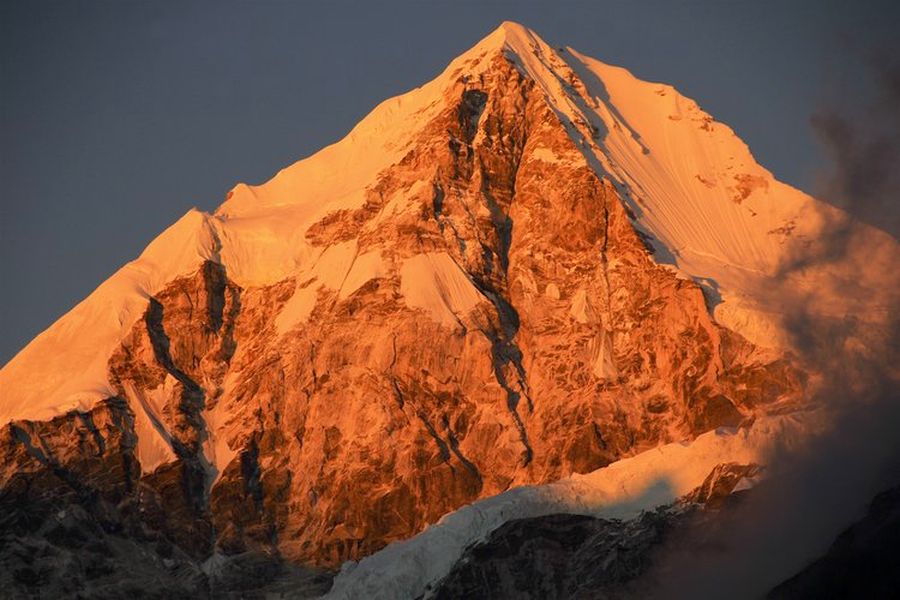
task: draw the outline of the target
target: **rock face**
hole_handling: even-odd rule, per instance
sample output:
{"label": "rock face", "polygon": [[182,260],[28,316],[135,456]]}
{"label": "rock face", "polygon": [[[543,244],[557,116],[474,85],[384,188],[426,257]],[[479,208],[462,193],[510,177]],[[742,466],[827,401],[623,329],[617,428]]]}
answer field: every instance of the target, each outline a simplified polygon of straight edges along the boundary
{"label": "rock face", "polygon": [[[522,64],[524,55],[491,38],[451,65],[428,103],[418,100],[415,127],[389,144],[397,159],[375,171],[359,202],[292,210],[294,198],[240,187],[215,215],[199,216],[199,228],[181,236],[189,221],[167,232],[167,244],[179,249],[172,277],[145,276],[143,303],[121,311],[108,354],[99,347],[85,365],[102,362],[101,399],[43,420],[18,407],[0,435],[0,502],[59,507],[78,504],[95,526],[108,519],[125,538],[173,545],[190,565],[213,555],[261,555],[328,569],[369,554],[392,541],[409,537],[463,504],[524,484],[541,483],[599,468],[664,442],[686,440],[718,426],[738,427],[763,412],[788,410],[803,391],[804,377],[784,354],[752,343],[710,316],[716,297],[676,269],[660,264],[648,237],[637,230],[623,192],[583,148],[593,142],[577,133],[591,124],[573,123]],[[34,355],[27,351],[8,366],[2,394],[10,407],[27,404],[13,383]],[[276,266],[288,261],[271,249],[293,244],[295,267],[250,276],[247,265],[255,259]],[[586,85],[576,70],[560,65],[558,84],[576,92]],[[266,230],[253,230],[246,205],[273,214]],[[66,336],[66,319],[39,343]],[[84,307],[72,312],[91,325]],[[145,256],[162,263],[152,247]]]}
{"label": "rock face", "polygon": [[559,515],[510,521],[492,534],[489,540],[468,550],[454,569],[427,597],[437,599],[470,598],[514,598],[555,599],[578,598],[622,598],[625,586],[640,576],[648,566],[647,556],[686,515],[661,509],[629,522],[610,521],[582,515]]}

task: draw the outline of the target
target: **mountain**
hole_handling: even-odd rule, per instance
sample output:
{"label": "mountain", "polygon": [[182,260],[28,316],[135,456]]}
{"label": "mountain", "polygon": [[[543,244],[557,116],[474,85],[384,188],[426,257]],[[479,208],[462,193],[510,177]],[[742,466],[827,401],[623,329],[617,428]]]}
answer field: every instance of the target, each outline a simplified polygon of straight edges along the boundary
{"label": "mountain", "polygon": [[877,495],[862,518],[843,531],[823,555],[792,577],[774,588],[766,597],[772,599],[809,598],[831,597],[836,598],[891,597],[900,586],[900,559],[896,551],[900,543],[900,487],[896,486]]}
{"label": "mountain", "polygon": [[[18,545],[3,560],[21,590],[51,580],[102,593],[124,593],[142,577],[166,583],[160,597],[206,594],[270,583],[275,571],[316,593],[339,565],[372,555],[374,566],[451,531],[460,550],[494,524],[531,510],[541,514],[626,506],[631,512],[675,501],[701,484],[719,464],[764,462],[768,446],[803,430],[794,416],[805,409],[817,376],[799,357],[787,318],[796,302],[830,320],[852,313],[861,331],[879,331],[895,290],[897,243],[883,232],[856,223],[839,261],[797,263],[845,218],[840,212],[772,178],[733,132],[668,85],[647,82],[569,49],[555,49],[520,24],[504,23],[424,86],[382,103],[339,142],[282,170],[265,185],[237,185],[213,214],[193,209],[12,359],[0,372],[0,504],[8,508],[1,531]],[[457,530],[433,525],[448,514],[481,515],[485,501],[497,510]],[[451,555],[398,590],[412,594],[438,577]],[[337,580],[335,594],[369,571],[365,560]],[[149,556],[128,584],[117,579],[137,552]],[[92,535],[106,540],[100,549],[83,550]],[[244,567],[247,581],[225,580]]]}

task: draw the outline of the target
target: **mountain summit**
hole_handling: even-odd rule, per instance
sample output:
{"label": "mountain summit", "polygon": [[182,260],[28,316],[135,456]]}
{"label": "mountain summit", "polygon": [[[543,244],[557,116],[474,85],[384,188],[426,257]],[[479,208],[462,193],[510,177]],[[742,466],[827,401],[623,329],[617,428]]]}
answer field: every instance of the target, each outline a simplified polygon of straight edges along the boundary
{"label": "mountain summit", "polygon": [[[31,521],[52,520],[60,507],[78,506],[79,523],[109,523],[132,544],[166,545],[158,564],[207,565],[254,553],[327,570],[418,534],[459,507],[522,485],[550,483],[580,473],[610,473],[602,468],[627,458],[644,473],[667,478],[669,488],[643,502],[664,503],[691,491],[721,462],[763,460],[767,418],[800,408],[808,376],[791,356],[773,276],[790,289],[826,287],[814,267],[782,279],[784,264],[813,241],[836,211],[773,179],[732,131],[668,85],[647,82],[570,49],[554,49],[526,27],[507,22],[454,61],[434,81],[376,106],[345,138],[255,186],[238,184],[214,213],[192,210],[23,350],[0,373],[0,484],[6,501],[32,507]],[[871,276],[896,256],[896,243],[873,229],[882,253],[847,262],[857,284],[851,297],[822,296],[816,310],[855,313],[876,323],[881,300]],[[644,476],[635,475],[585,497],[603,505],[641,496]],[[671,463],[648,463],[642,452],[665,444],[698,449],[696,457],[670,449]]]}

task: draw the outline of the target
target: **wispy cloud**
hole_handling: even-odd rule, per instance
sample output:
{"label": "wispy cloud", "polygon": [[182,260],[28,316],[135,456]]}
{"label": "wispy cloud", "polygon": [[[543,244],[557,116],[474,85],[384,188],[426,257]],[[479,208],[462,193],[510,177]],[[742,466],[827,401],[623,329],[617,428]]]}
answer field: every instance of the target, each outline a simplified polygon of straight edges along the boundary
{"label": "wispy cloud", "polygon": [[[823,175],[819,197],[845,210],[851,217],[823,207],[821,234],[786,261],[772,286],[785,295],[786,328],[801,361],[819,374],[812,402],[829,415],[829,427],[800,448],[779,448],[769,459],[768,479],[733,509],[722,514],[712,529],[708,523],[677,538],[659,552],[646,597],[722,598],[759,598],[825,551],[837,533],[861,515],[876,492],[900,482],[900,379],[898,375],[900,336],[896,283],[899,270],[896,246],[887,236],[878,236],[855,219],[877,226],[897,238],[900,191],[900,60],[885,54],[872,54],[865,61],[875,80],[876,95],[864,110],[852,112],[822,107],[811,120],[831,158],[831,169]],[[869,273],[867,284],[887,291],[877,326],[863,314],[825,315],[814,306],[817,294],[841,295],[853,284],[854,269],[863,267],[870,251],[893,259],[894,272]],[[792,290],[798,276],[818,272],[828,289]]]}

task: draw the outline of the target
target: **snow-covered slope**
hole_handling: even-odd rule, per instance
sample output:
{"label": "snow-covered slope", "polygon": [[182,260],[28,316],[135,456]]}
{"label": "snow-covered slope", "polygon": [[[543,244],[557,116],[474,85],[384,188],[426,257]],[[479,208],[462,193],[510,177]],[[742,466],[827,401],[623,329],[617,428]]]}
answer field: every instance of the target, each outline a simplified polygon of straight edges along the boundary
{"label": "snow-covered slope", "polygon": [[[617,184],[640,230],[651,236],[657,261],[673,265],[705,286],[720,303],[715,308],[715,318],[759,345],[784,348],[788,344],[778,323],[785,299],[776,287],[793,296],[797,287],[816,296],[817,311],[841,318],[850,310],[860,319],[878,322],[891,302],[881,292],[892,285],[876,285],[898,265],[897,242],[884,232],[857,224],[850,225],[853,246],[841,249],[843,265],[829,258],[827,268],[834,273],[792,268],[798,257],[825,250],[814,246],[845,214],[779,181],[755,160],[746,144],[726,125],[718,121],[670,85],[642,81],[623,68],[609,65],[571,49],[555,50],[529,29],[507,23],[501,27],[510,56],[539,84],[594,168]],[[857,289],[847,286],[835,291],[834,272],[864,284]]]}
{"label": "snow-covered slope", "polygon": [[204,260],[218,260],[218,243],[208,215],[196,210],[191,210],[152,242],[139,257],[119,270],[84,300],[31,342],[0,371],[0,423],[16,419],[48,419],[71,410],[87,410],[99,400],[115,394],[107,380],[107,364],[112,351],[147,308],[148,298],[176,277],[192,272]]}

